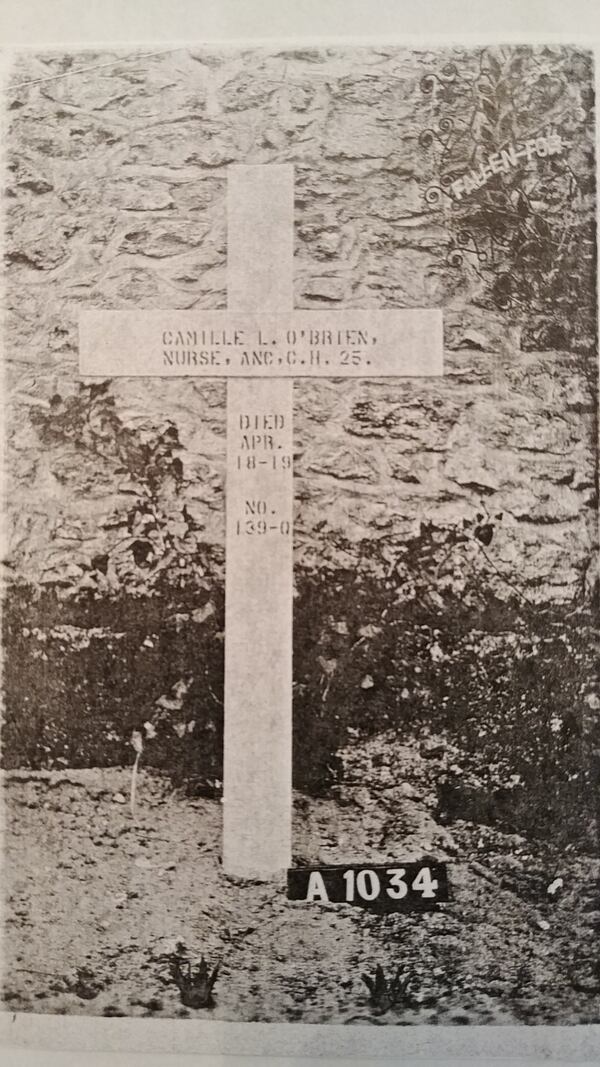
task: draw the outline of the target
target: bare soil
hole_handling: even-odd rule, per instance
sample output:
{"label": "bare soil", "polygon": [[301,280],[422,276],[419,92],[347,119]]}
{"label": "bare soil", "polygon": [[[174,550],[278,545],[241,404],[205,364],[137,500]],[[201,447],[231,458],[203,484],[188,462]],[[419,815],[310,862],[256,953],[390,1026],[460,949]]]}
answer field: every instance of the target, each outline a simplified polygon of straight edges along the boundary
{"label": "bare soil", "polygon": [[[295,863],[398,860],[425,856],[448,861],[453,900],[437,913],[378,915],[347,905],[287,901],[283,884],[234,883],[223,874],[220,859],[221,807],[219,801],[186,797],[154,771],[141,771],[136,820],[128,808],[130,772],[127,768],[5,772],[7,910],[6,914],[4,1003],[6,1010],[72,1014],[184,1016],[203,1014],[224,1020],[396,1024],[583,1023],[600,1022],[598,860],[483,826],[459,821],[446,828],[438,823],[434,803],[435,747],[430,741],[426,759],[417,746],[395,745],[381,737],[346,754],[347,785],[326,800],[296,796],[294,839]],[[192,961],[222,962],[212,1006],[196,1011],[183,1005],[166,960],[180,942]],[[412,996],[385,1011],[372,1003],[361,973],[372,975],[379,963],[391,979],[398,969],[412,980]],[[552,894],[547,890],[558,877],[564,883]]]}

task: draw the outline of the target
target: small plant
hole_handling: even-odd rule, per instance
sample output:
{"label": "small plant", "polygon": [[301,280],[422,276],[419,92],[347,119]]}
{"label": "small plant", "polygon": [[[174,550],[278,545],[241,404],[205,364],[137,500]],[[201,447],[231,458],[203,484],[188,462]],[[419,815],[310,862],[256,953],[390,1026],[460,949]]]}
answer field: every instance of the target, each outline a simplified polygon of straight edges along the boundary
{"label": "small plant", "polygon": [[143,752],[143,739],[140,731],[134,730],[131,736],[131,744],[136,754],[132,770],[130,794],[130,807],[132,818],[136,818],[136,797],[137,773],[140,759]]}
{"label": "small plant", "polygon": [[81,999],[88,1000],[95,999],[98,995],[105,987],[106,983],[95,975],[93,971],[88,968],[77,968],[77,977],[75,981],[69,981],[66,983],[68,991],[73,993]]}
{"label": "small plant", "polygon": [[382,967],[378,964],[376,968],[374,977],[364,974],[360,975],[370,992],[370,1002],[376,1014],[384,1014],[391,1008],[403,1003],[407,1006],[411,1006],[413,1002],[409,989],[411,982],[410,976],[402,975],[401,969],[397,970],[395,977],[390,982],[386,977]]}
{"label": "small plant", "polygon": [[[144,738],[140,730],[133,730],[131,737],[130,742],[136,754],[132,769],[131,785],[130,792],[130,807],[132,818],[135,819],[136,812],[137,775],[139,762],[144,750]],[[151,722],[144,722],[144,728],[147,740],[157,735],[156,731]]]}
{"label": "small plant", "polygon": [[218,962],[211,972],[207,963],[202,955],[200,964],[194,968],[190,960],[183,957],[181,950],[170,957],[170,974],[179,990],[183,1005],[195,1009],[210,1007],[213,1003],[212,990],[217,980],[220,966]]}

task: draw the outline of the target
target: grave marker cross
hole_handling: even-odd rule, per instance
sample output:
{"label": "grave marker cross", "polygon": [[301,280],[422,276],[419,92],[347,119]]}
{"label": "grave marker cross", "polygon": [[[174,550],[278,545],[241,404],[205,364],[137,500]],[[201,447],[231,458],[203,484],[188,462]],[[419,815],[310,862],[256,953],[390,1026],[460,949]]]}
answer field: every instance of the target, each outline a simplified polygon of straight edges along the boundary
{"label": "grave marker cross", "polygon": [[292,631],[293,377],[367,377],[426,376],[442,374],[442,313],[437,309],[293,311],[293,169],[292,165],[230,165],[228,173],[228,311],[83,311],[80,320],[80,372],[86,377],[191,375],[228,378],[227,413],[225,698],[223,864],[229,875],[266,880],[277,877],[291,864]]}

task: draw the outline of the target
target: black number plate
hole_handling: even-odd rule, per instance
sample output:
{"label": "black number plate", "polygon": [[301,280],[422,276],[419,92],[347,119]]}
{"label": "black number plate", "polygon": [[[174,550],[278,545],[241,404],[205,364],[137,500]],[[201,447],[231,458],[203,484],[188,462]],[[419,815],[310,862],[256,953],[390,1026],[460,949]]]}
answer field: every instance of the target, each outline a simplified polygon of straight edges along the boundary
{"label": "black number plate", "polygon": [[378,912],[387,912],[417,910],[435,910],[439,904],[448,902],[450,898],[446,865],[438,863],[421,863],[408,862],[382,866],[352,865],[289,869],[287,879],[288,899],[310,903],[343,903],[366,907]]}

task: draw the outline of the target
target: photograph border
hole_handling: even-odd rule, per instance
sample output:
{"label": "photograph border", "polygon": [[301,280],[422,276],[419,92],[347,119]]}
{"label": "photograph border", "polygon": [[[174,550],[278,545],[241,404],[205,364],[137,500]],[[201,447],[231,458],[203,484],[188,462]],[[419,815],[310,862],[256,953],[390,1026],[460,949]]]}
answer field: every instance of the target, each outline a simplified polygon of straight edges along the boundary
{"label": "photograph border", "polygon": [[[525,1062],[595,1063],[600,1056],[600,1026],[482,1026],[466,1027],[430,1026],[406,1027],[339,1026],[334,1024],[283,1024],[204,1022],[200,1020],[141,1019],[51,1016],[8,1012],[0,1016],[0,1047],[18,1049],[97,1051],[141,1053],[149,1063],[153,1053],[165,1064],[172,1061],[166,1054],[193,1053],[195,1057],[231,1055],[249,1057],[281,1056],[324,1057],[391,1057],[395,1063],[401,1055],[403,1063],[451,1062]],[[511,43],[579,45],[593,50],[595,59],[596,97],[596,146],[600,145],[598,114],[600,94],[600,13],[586,3],[589,21],[595,22],[594,31],[573,33],[494,29],[492,23],[496,5],[485,4],[490,14],[490,32],[462,33],[459,28],[441,34],[385,32],[371,30],[375,22],[368,4],[350,4],[354,15],[360,6],[365,26],[372,26],[369,34],[319,34],[298,30],[289,37],[236,37],[230,34],[211,38],[190,29],[190,37],[170,37],[169,5],[149,4],[155,15],[159,8],[166,36],[157,36],[156,18],[146,21],[152,24],[151,40],[142,31],[134,49],[161,43],[158,52],[193,44],[231,48],[306,44],[349,45],[385,44],[412,47]],[[133,39],[122,39],[116,19],[119,8],[136,8],[139,20],[144,22],[144,2],[126,5],[122,0],[99,17],[107,39],[83,36],[71,39],[73,5],[69,5],[67,37],[59,4],[50,3],[57,40],[12,40],[1,58],[5,74],[13,55],[37,48],[134,48]],[[455,14],[458,7],[469,24],[471,3],[436,4]],[[562,8],[564,20],[576,24],[578,5],[573,3]],[[265,0],[254,5],[264,20],[270,8],[286,6]],[[535,5],[538,18],[547,16],[559,4]],[[316,4],[294,4],[298,12],[313,17]],[[227,7],[231,24],[236,25],[231,4],[215,1],[205,8]],[[38,4],[11,2],[6,7],[34,9]],[[178,18],[193,5],[189,3],[174,5]],[[421,15],[421,21],[432,20],[431,5],[414,5],[428,8]],[[501,8],[515,13],[519,5],[505,2]],[[596,153],[597,188],[600,180],[600,162]],[[107,5],[93,5],[97,17]],[[15,1058],[5,1060],[9,1064],[26,1062]]]}

